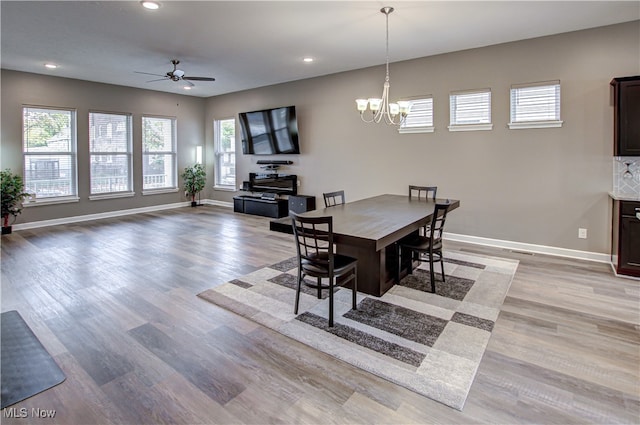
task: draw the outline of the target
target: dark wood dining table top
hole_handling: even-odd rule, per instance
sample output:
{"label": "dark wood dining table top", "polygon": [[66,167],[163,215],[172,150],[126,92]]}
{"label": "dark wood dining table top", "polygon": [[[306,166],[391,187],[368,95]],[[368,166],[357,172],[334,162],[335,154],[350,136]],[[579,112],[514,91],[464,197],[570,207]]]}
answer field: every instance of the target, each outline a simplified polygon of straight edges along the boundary
{"label": "dark wood dining table top", "polygon": [[374,244],[376,250],[381,249],[389,244],[410,233],[429,221],[437,202],[450,202],[450,210],[457,208],[459,204],[459,200],[436,199],[436,200],[412,197],[405,195],[384,194],[339,205],[315,210],[303,213],[302,215],[312,217],[329,215],[333,217],[333,230],[337,243],[345,242],[354,243],[354,239],[358,239],[360,244]]}

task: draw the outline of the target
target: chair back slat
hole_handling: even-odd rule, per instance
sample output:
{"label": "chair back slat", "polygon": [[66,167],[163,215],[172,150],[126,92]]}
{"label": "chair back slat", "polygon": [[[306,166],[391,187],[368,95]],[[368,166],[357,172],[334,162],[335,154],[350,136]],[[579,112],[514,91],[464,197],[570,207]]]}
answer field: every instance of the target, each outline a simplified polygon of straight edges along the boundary
{"label": "chair back slat", "polygon": [[333,231],[332,216],[314,217],[301,217],[293,212],[290,212],[293,227],[297,250],[299,258],[319,265],[323,267],[332,267],[334,250]]}
{"label": "chair back slat", "polygon": [[423,186],[409,185],[409,199],[415,196],[419,199],[423,198],[426,199],[430,197],[434,200],[436,199],[437,186]]}
{"label": "chair back slat", "polygon": [[325,207],[328,207],[345,204],[345,193],[343,189],[338,191],[323,193],[324,200],[325,204]]}
{"label": "chair back slat", "polygon": [[437,203],[435,206],[429,231],[432,242],[436,242],[441,240],[443,234],[446,217],[450,203]]}

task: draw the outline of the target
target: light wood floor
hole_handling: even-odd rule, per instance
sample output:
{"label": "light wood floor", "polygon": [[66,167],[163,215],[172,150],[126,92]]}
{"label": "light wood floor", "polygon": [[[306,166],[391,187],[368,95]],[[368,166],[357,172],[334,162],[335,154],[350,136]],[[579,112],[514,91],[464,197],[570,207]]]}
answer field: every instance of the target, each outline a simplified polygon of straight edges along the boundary
{"label": "light wood floor", "polygon": [[[67,375],[65,383],[13,406],[29,410],[28,418],[0,418],[3,424],[227,424],[426,423],[449,424],[589,424],[638,423],[640,416],[640,281],[614,277],[608,265],[548,257],[448,242],[445,248],[519,259],[520,264],[463,411],[456,411],[314,350],[195,297],[199,292],[295,254],[292,236],[269,231],[267,218],[236,214],[223,207],[207,206],[15,232],[1,238],[2,311],[18,310]],[[54,420],[31,417],[32,408],[57,411]]]}

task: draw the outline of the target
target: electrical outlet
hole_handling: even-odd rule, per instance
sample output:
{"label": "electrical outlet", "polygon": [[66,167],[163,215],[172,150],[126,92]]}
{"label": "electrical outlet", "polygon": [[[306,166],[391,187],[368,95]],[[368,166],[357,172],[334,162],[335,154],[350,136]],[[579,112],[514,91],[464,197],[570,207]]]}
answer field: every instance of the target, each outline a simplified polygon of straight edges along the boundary
{"label": "electrical outlet", "polygon": [[579,228],[578,231],[578,238],[585,239],[587,239],[587,229],[585,228]]}

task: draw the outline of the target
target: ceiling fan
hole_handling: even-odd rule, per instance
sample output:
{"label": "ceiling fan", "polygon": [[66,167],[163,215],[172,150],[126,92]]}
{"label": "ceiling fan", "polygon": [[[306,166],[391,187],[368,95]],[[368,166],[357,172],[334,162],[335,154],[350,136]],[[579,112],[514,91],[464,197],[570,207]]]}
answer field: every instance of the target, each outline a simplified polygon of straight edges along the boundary
{"label": "ceiling fan", "polygon": [[173,70],[169,71],[165,75],[157,74],[135,71],[137,73],[162,77],[163,78],[153,79],[146,82],[152,82],[165,80],[178,81],[184,81],[192,87],[195,85],[190,81],[215,81],[215,78],[209,77],[200,77],[186,76],[184,71],[177,68],[177,66],[181,61],[174,59],[170,61],[173,66]]}

